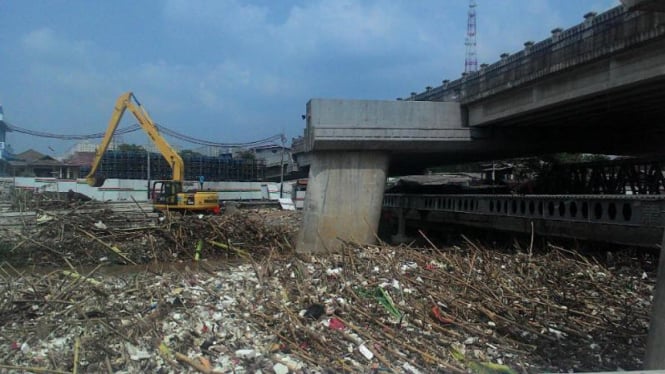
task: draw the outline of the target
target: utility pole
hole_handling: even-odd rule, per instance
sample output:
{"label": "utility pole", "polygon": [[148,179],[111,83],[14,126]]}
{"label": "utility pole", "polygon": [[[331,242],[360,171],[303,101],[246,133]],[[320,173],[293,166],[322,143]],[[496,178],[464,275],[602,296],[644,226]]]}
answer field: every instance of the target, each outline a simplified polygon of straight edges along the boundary
{"label": "utility pole", "polygon": [[279,197],[283,199],[283,194],[284,172],[284,157],[286,138],[284,134],[281,134],[281,151],[280,172],[280,193]]}
{"label": "utility pole", "polygon": [[151,189],[150,185],[151,175],[151,169],[150,171],[151,166],[150,162],[151,154],[149,147],[149,146],[146,147],[147,165],[147,195],[149,202],[151,199]]}

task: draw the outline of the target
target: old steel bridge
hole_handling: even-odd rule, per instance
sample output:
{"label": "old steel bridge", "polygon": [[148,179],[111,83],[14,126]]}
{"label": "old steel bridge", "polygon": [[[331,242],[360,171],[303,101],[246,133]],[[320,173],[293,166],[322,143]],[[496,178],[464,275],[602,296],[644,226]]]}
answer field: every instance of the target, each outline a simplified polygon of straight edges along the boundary
{"label": "old steel bridge", "polygon": [[407,225],[434,224],[451,224],[515,232],[528,233],[545,236],[552,236],[613,243],[625,245],[658,248],[662,240],[665,215],[665,196],[661,195],[481,195],[452,194],[385,194],[383,204],[384,212],[390,212],[397,225],[397,235],[404,236]]}
{"label": "old steel bridge", "polygon": [[395,225],[398,237],[404,236],[407,225],[459,225],[498,230],[612,243],[634,246],[658,248],[661,244],[665,225],[665,183],[663,160],[651,157],[556,165],[536,183],[529,185],[527,189],[534,189],[536,194],[489,194],[429,193],[425,194],[403,193],[386,193],[383,202],[384,216],[390,217]]}

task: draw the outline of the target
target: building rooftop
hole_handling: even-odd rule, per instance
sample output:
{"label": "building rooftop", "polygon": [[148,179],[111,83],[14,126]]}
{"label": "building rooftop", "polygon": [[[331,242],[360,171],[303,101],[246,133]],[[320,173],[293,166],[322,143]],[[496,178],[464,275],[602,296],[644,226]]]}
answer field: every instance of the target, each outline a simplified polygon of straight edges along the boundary
{"label": "building rooftop", "polygon": [[95,152],[76,152],[66,159],[65,162],[70,165],[83,166],[91,166],[95,156]]}

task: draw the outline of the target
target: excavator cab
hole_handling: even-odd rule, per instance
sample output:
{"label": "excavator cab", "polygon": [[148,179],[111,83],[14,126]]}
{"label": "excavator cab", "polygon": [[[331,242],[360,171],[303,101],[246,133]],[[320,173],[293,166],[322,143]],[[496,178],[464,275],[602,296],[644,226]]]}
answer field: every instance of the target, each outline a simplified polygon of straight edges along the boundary
{"label": "excavator cab", "polygon": [[177,181],[165,180],[163,181],[154,181],[151,188],[151,196],[153,203],[158,204],[170,205],[173,206],[178,205],[178,194],[182,193],[182,184]]}

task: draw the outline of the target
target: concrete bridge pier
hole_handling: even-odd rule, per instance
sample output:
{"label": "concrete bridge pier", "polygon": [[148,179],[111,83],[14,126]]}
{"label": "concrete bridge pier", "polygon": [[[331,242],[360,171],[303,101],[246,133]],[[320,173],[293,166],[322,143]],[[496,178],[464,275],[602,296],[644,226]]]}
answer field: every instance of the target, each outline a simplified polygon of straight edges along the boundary
{"label": "concrete bridge pier", "polygon": [[665,234],[664,232],[659,258],[659,263],[657,271],[657,277],[651,316],[650,326],[648,331],[647,348],[644,366],[645,370],[665,370]]}
{"label": "concrete bridge pier", "polygon": [[405,243],[409,241],[409,239],[406,234],[406,220],[405,213],[406,215],[405,209],[401,208],[397,210],[397,225],[398,225],[396,234],[392,235],[390,239],[392,243]]}
{"label": "concrete bridge pier", "polygon": [[316,151],[312,153],[303,221],[298,237],[296,251],[302,253],[318,253],[338,250],[342,243],[338,238],[363,243],[374,243],[376,239],[389,163],[389,154],[379,151]]}
{"label": "concrete bridge pier", "polygon": [[306,126],[303,139],[304,151],[299,161],[306,161],[309,166],[309,178],[305,200],[303,221],[296,245],[297,253],[313,253],[338,250],[341,245],[340,239],[364,243],[375,242],[377,234],[390,158],[395,159],[396,151],[413,150],[420,152],[436,149],[442,145],[462,150],[471,140],[469,128],[462,125],[462,112],[459,102],[423,102],[320,99],[312,99],[307,103]]}

